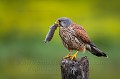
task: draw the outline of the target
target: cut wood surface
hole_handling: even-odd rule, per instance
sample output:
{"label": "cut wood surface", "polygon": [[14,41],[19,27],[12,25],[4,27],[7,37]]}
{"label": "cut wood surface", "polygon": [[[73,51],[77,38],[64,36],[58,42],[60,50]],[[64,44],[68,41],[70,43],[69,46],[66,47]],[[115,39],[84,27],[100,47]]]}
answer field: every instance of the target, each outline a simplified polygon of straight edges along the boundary
{"label": "cut wood surface", "polygon": [[89,79],[89,62],[86,56],[84,57],[73,60],[69,59],[71,58],[63,59],[61,61],[61,73],[62,79]]}

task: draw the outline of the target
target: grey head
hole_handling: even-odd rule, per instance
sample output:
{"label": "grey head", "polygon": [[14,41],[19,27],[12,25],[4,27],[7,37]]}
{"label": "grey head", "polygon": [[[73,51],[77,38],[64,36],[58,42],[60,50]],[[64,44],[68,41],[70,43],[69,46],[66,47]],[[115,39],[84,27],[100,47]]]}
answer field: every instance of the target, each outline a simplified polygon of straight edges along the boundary
{"label": "grey head", "polygon": [[51,41],[52,37],[53,38],[55,30],[58,28],[56,27],[61,27],[65,28],[69,27],[72,23],[72,22],[69,18],[63,17],[58,19],[57,20],[50,28],[50,31],[49,29],[47,36],[46,34],[45,42],[47,42]]}
{"label": "grey head", "polygon": [[62,27],[66,28],[70,26],[72,23],[72,22],[69,18],[64,17],[57,19],[58,20],[54,23],[59,25],[58,26],[58,27]]}

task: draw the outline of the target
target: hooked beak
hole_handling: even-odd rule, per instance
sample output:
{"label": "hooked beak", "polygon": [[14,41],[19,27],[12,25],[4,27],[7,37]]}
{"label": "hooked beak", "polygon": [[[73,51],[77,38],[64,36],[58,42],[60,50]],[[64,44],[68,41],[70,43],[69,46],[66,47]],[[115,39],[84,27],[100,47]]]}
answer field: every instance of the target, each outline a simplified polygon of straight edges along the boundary
{"label": "hooked beak", "polygon": [[60,25],[60,20],[58,20],[53,24],[60,28],[62,28],[64,27]]}
{"label": "hooked beak", "polygon": [[60,27],[59,22],[59,20],[57,20],[54,24],[55,26]]}

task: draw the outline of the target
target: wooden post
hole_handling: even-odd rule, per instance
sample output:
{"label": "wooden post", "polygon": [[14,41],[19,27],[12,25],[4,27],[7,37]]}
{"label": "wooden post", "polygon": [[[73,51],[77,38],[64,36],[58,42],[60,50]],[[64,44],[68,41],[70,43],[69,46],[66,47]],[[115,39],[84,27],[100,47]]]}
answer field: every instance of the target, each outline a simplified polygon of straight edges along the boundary
{"label": "wooden post", "polygon": [[61,71],[62,79],[89,79],[89,62],[86,56],[85,57],[79,58],[75,60],[72,60],[68,58],[66,59],[62,59],[61,64]]}

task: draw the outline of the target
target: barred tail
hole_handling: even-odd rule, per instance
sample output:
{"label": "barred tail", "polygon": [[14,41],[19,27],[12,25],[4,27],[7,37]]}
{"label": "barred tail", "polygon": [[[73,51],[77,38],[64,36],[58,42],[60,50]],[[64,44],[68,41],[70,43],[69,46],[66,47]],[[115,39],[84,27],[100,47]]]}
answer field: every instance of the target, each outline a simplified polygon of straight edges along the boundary
{"label": "barred tail", "polygon": [[86,48],[88,51],[95,55],[99,57],[103,57],[101,56],[105,57],[108,57],[106,54],[95,46],[94,45],[90,45],[90,48]]}

